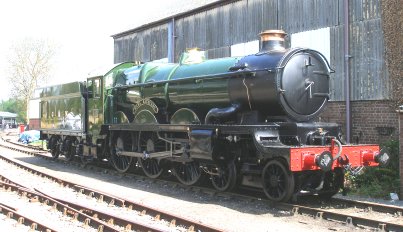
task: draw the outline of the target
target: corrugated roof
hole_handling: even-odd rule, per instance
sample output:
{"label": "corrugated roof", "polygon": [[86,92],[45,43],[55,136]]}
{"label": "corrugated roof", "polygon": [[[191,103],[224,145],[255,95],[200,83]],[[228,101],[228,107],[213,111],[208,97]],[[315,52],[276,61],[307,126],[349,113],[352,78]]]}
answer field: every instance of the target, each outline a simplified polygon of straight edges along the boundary
{"label": "corrugated roof", "polygon": [[16,118],[17,116],[18,115],[13,113],[0,111],[0,117],[11,118]]}
{"label": "corrugated roof", "polygon": [[118,33],[111,36],[115,39],[138,31],[158,25],[174,18],[179,18],[184,16],[213,8],[219,5],[223,5],[232,2],[241,1],[239,0],[185,0],[187,1],[180,0],[176,0],[176,5],[173,1],[172,8],[168,9],[164,9],[163,13],[158,15],[157,17],[152,15],[148,18],[146,18],[141,21],[137,21],[138,26],[134,26],[134,28],[129,30]]}

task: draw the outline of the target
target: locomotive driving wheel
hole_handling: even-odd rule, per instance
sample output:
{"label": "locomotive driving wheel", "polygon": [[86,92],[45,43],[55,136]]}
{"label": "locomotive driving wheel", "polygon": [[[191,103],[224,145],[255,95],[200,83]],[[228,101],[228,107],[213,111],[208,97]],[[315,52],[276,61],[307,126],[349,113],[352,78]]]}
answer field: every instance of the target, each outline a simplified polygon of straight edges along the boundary
{"label": "locomotive driving wheel", "polygon": [[121,135],[115,137],[112,142],[110,161],[111,161],[112,165],[118,172],[123,173],[127,172],[131,166],[133,162],[133,157],[120,155],[119,152],[124,150],[129,151],[131,151],[132,138],[131,134],[119,134]]}
{"label": "locomotive driving wheel", "polygon": [[142,168],[145,175],[151,178],[158,178],[162,174],[164,170],[160,164],[160,159],[156,158],[152,158],[148,157],[153,154],[152,153],[156,152],[165,151],[166,149],[166,142],[162,141],[163,140],[158,139],[156,132],[143,132],[140,136],[139,146],[144,155],[143,157],[138,159],[139,163]]}
{"label": "locomotive driving wheel", "polygon": [[180,182],[185,185],[192,185],[196,183],[200,178],[202,173],[200,168],[198,162],[192,161],[193,162],[181,163],[175,164],[175,165],[172,170],[175,175]]}
{"label": "locomotive driving wheel", "polygon": [[212,185],[219,191],[228,191],[232,190],[235,186],[237,177],[236,168],[234,161],[230,161],[228,162],[224,162],[216,165],[216,172],[214,172],[211,176]]}
{"label": "locomotive driving wheel", "polygon": [[292,173],[287,169],[283,163],[277,160],[270,160],[265,166],[262,173],[263,190],[266,195],[270,200],[278,202],[281,201],[285,202],[289,200],[292,196],[294,189],[294,178]]}

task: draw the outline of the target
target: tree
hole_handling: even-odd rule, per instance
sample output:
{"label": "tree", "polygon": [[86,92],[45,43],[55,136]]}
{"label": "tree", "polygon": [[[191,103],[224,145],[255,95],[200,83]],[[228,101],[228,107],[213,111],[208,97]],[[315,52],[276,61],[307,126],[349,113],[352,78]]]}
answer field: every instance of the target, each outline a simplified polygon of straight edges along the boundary
{"label": "tree", "polygon": [[5,101],[3,99],[0,103],[0,111],[3,111],[17,114],[17,122],[23,122],[26,118],[26,114],[25,109],[21,100],[15,99],[9,99]]}
{"label": "tree", "polygon": [[52,60],[55,55],[55,47],[45,40],[28,38],[15,43],[11,48],[10,55],[8,59],[9,65],[9,72],[8,79],[11,86],[11,94],[17,99],[22,101],[23,106],[26,111],[26,122],[29,122],[29,101],[33,96],[34,91],[37,86],[48,79],[52,65]]}

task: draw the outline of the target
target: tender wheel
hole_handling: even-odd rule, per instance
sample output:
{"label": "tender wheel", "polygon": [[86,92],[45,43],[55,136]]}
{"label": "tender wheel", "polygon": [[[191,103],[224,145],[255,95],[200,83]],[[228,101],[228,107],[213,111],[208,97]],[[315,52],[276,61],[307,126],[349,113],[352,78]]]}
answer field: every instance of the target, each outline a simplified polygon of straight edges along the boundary
{"label": "tender wheel", "polygon": [[138,159],[141,166],[145,175],[151,178],[158,178],[163,172],[164,171],[160,164],[160,160],[155,158],[148,158],[148,156],[154,152],[166,151],[166,144],[165,142],[158,139],[158,137],[155,132],[143,132],[140,136],[140,142],[139,140],[140,150],[144,153],[144,157]]}
{"label": "tender wheel", "polygon": [[111,162],[113,166],[118,172],[123,173],[128,171],[131,166],[133,162],[133,157],[119,155],[119,152],[124,150],[129,151],[131,151],[131,135],[127,136],[121,135],[114,139],[111,149],[111,157],[110,155]]}
{"label": "tender wheel", "polygon": [[229,191],[233,189],[235,187],[237,178],[236,167],[234,161],[224,163],[220,164],[215,168],[217,172],[211,175],[211,179],[213,187],[216,189],[220,191]]}
{"label": "tender wheel", "polygon": [[50,146],[51,154],[54,159],[57,159],[59,157],[60,153],[61,139],[57,137],[52,137],[50,141]]}
{"label": "tender wheel", "polygon": [[277,160],[270,160],[265,166],[262,173],[263,190],[266,195],[270,200],[278,202],[282,201],[285,202],[289,200],[292,196],[294,189],[294,178],[292,173],[287,169],[283,163]]}
{"label": "tender wheel", "polygon": [[66,159],[69,161],[73,160],[74,158],[77,154],[77,150],[79,145],[79,141],[76,139],[75,138],[71,145],[69,149],[68,156],[66,156]]}
{"label": "tender wheel", "polygon": [[65,146],[65,152],[64,150],[63,154],[65,157],[67,161],[71,161],[74,158],[75,154],[75,147],[73,145],[72,139],[66,139],[65,144],[66,148]]}
{"label": "tender wheel", "polygon": [[192,185],[196,183],[200,178],[202,173],[198,163],[196,162],[189,162],[184,164],[180,163],[176,164],[175,165],[172,170],[175,175],[180,182],[185,185]]}

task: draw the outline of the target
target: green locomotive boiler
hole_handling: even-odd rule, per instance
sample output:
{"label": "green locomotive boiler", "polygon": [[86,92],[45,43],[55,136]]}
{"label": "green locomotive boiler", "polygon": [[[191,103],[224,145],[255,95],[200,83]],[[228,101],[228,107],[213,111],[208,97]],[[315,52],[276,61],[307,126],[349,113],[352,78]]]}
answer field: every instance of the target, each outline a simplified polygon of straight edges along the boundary
{"label": "green locomotive boiler", "polygon": [[232,57],[207,60],[203,52],[195,49],[184,52],[178,64],[151,62],[141,64],[123,63],[91,76],[85,81],[43,88],[41,96],[41,138],[49,141],[49,148],[56,159],[60,154],[69,159],[78,156],[86,163],[96,159],[107,159],[118,172],[126,172],[132,167],[140,167],[149,178],[156,178],[165,173],[174,174],[182,184],[191,185],[199,181],[202,176],[208,176],[215,189],[226,192],[239,184],[263,189],[268,198],[274,201],[288,201],[291,197],[306,194],[333,195],[343,186],[344,166],[375,166],[387,159],[387,154],[380,151],[378,145],[343,145],[339,126],[334,123],[317,123],[313,121],[325,107],[329,97],[329,77],[332,71],[325,57],[319,52],[304,48],[285,49],[284,44],[284,31],[272,30],[261,33],[261,49],[258,53],[242,57]]}

